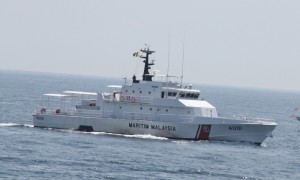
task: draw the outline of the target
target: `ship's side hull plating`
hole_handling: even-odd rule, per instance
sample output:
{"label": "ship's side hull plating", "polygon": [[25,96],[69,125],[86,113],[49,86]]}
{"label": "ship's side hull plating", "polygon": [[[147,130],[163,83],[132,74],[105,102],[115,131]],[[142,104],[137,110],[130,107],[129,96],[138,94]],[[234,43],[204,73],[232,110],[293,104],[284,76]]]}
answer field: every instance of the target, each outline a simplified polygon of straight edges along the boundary
{"label": "ship's side hull plating", "polygon": [[63,129],[70,129],[88,131],[92,131],[122,134],[149,134],[154,136],[163,137],[174,139],[199,140],[234,141],[249,142],[257,144],[261,144],[266,138],[272,136],[272,132],[276,126],[276,124],[249,123],[229,124],[215,122],[202,124],[198,123],[194,123],[164,122],[160,121],[138,120],[119,119],[111,118],[102,118],[88,117],[64,115],[37,114],[33,116],[33,123],[35,127],[41,127]]}

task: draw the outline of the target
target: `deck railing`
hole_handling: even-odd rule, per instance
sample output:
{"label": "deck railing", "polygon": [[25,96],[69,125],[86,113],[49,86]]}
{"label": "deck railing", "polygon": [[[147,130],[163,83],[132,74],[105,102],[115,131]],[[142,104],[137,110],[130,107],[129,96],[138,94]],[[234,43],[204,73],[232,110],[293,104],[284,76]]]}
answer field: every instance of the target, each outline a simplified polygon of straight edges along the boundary
{"label": "deck railing", "polygon": [[85,109],[69,109],[65,110],[61,109],[53,109],[42,107],[37,110],[38,115],[39,114],[54,115],[61,115],[76,116],[80,117],[101,118],[106,118],[119,119],[140,120],[162,121],[173,122],[189,122],[193,121],[193,115],[189,115],[167,114],[160,114],[140,113],[128,112],[122,113],[110,111],[89,110]]}

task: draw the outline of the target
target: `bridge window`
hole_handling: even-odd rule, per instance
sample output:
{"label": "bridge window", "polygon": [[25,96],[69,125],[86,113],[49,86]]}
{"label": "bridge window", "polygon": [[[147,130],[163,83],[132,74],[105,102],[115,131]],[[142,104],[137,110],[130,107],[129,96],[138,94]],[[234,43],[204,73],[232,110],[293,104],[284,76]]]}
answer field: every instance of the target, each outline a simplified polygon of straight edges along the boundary
{"label": "bridge window", "polygon": [[190,93],[186,93],[185,97],[190,98],[192,97],[192,94]]}
{"label": "bridge window", "polygon": [[185,93],[186,92],[180,92],[179,95],[179,97],[184,98],[198,99],[198,98],[200,94],[201,93],[191,93],[189,92]]}
{"label": "bridge window", "polygon": [[174,97],[178,94],[175,92],[168,92],[168,96],[172,96]]}

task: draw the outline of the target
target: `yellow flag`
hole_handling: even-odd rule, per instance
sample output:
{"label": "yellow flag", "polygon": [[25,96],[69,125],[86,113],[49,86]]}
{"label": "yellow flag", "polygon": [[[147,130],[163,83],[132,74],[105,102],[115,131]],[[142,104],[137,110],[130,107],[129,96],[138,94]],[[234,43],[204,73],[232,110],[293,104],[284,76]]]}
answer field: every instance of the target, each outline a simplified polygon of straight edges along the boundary
{"label": "yellow flag", "polygon": [[139,52],[137,52],[133,53],[134,58],[135,57],[138,57],[139,56]]}

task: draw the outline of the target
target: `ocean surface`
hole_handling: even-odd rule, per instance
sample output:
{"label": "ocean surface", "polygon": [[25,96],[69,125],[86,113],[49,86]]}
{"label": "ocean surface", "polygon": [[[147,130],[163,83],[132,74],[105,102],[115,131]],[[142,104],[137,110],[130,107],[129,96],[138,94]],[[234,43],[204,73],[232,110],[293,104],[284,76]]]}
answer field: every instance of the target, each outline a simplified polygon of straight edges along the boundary
{"label": "ocean surface", "polygon": [[103,133],[88,133],[69,130],[62,130],[34,128],[32,124],[32,114],[41,102],[41,95],[45,93],[60,93],[65,90],[98,92],[106,89],[106,85],[122,83],[122,79],[54,74],[0,70],[0,179],[300,179],[300,122],[290,117],[296,107],[300,107],[300,92],[256,89],[216,86],[198,84],[193,86],[202,91],[201,97],[213,104],[217,109],[220,116],[241,116],[262,117],[272,119],[279,124],[273,133],[274,138],[269,138],[260,146],[246,143],[232,142],[190,141],[174,140],[146,135],[123,135]]}

